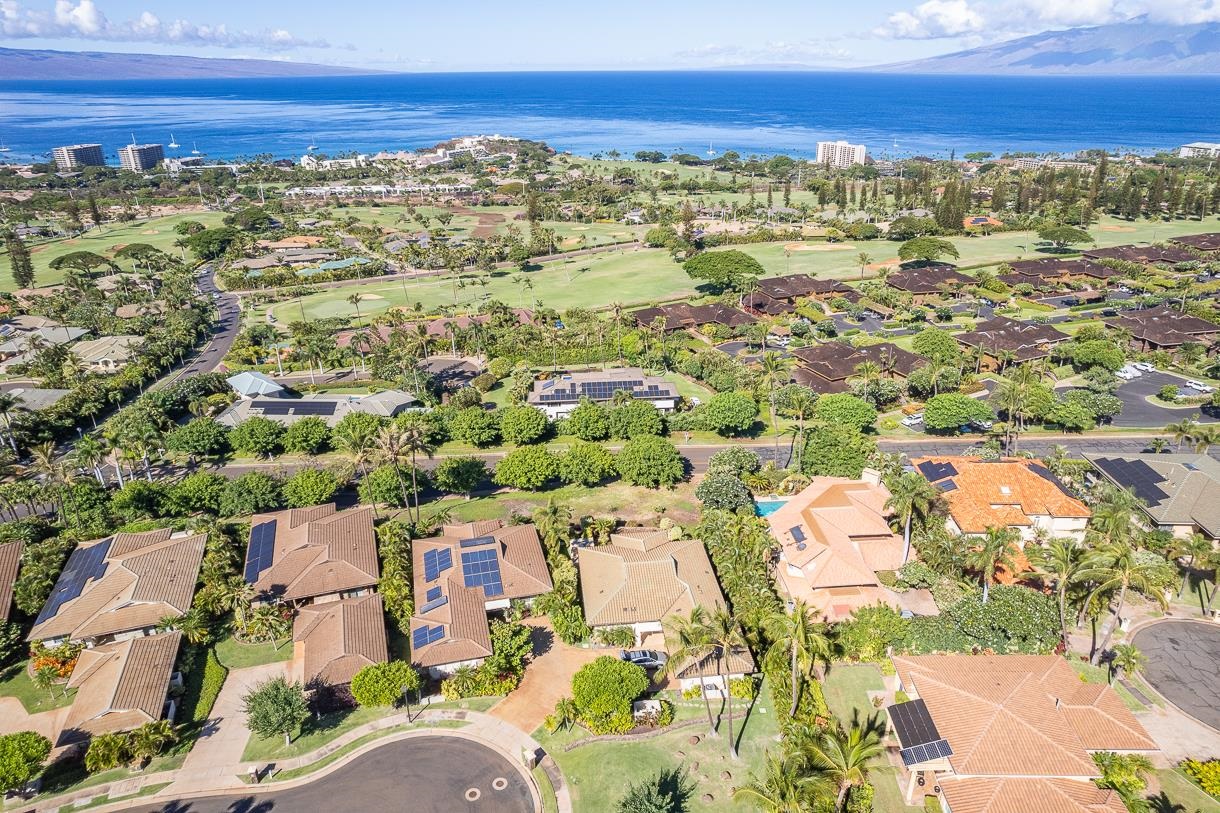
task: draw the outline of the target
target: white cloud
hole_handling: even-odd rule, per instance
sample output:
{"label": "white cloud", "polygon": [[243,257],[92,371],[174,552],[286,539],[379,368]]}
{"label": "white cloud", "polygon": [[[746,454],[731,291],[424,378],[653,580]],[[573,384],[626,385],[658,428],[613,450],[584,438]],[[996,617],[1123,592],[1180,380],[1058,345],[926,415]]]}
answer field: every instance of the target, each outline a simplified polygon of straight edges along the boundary
{"label": "white cloud", "polygon": [[885,26],[878,30],[880,35],[898,39],[930,39],[978,34],[984,30],[985,26],[983,15],[965,0],[928,0],[909,12],[903,11],[890,15]]}
{"label": "white cloud", "polygon": [[321,40],[303,40],[282,29],[259,31],[231,30],[225,24],[213,25],[201,24],[181,19],[163,21],[154,12],[146,10],[133,19],[116,22],[109,20],[94,0],[56,0],[52,12],[23,7],[17,0],[0,0],[0,39],[43,38],[62,38],[99,41],[166,44],[231,48],[253,47],[274,50],[286,50],[299,47],[327,48],[330,44]]}

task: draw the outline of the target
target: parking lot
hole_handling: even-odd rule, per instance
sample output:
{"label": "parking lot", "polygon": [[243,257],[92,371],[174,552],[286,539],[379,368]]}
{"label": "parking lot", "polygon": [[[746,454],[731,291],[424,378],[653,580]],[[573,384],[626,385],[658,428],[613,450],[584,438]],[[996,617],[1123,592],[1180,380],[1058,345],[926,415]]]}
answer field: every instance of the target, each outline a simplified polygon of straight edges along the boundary
{"label": "parking lot", "polygon": [[1118,427],[1159,429],[1170,423],[1197,416],[1202,423],[1218,422],[1216,417],[1201,412],[1199,407],[1186,407],[1170,408],[1150,403],[1147,398],[1155,394],[1166,385],[1183,387],[1187,379],[1177,375],[1163,372],[1143,373],[1140,377],[1122,383],[1114,394],[1123,402],[1122,412],[1112,420],[1112,425]]}

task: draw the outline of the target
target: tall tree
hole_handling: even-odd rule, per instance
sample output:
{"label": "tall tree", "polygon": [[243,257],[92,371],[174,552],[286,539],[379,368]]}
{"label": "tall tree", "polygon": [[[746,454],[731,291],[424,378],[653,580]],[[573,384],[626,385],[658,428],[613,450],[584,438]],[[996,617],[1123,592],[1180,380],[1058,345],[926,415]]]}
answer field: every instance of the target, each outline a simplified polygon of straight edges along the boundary
{"label": "tall tree", "polygon": [[36,277],[29,252],[22,239],[13,231],[9,230],[4,232],[4,242],[9,258],[12,277],[18,288],[31,288]]}
{"label": "tall tree", "polygon": [[884,752],[877,732],[868,727],[855,724],[845,731],[841,728],[829,728],[817,734],[812,734],[801,742],[801,749],[811,768],[835,785],[837,789],[835,811],[844,811],[848,792],[854,786],[862,785],[867,779],[868,763]]}
{"label": "tall tree", "polygon": [[1014,556],[1018,535],[1014,529],[1003,527],[989,527],[983,536],[972,540],[975,546],[967,555],[968,566],[980,574],[983,587],[982,603],[988,603],[991,585],[995,582],[996,571],[1001,567],[1012,569],[1014,565]]}
{"label": "tall tree", "polygon": [[729,755],[735,759],[738,755],[734,734],[734,715],[728,673],[728,664],[734,653],[745,646],[745,641],[736,618],[728,609],[722,607],[713,612],[709,621],[709,638],[712,645],[724,696],[725,706],[727,713]]}
{"label": "tall tree", "polygon": [[693,661],[700,678],[700,693],[703,698],[709,726],[708,735],[714,737],[718,735],[711,708],[710,697],[706,689],[706,664],[708,656],[713,650],[707,612],[700,606],[694,606],[687,616],[674,615],[665,621],[665,629],[667,644],[670,649],[670,657],[666,664],[666,669],[672,672]]}
{"label": "tall tree", "polygon": [[1090,596],[1090,602],[1101,596],[1116,593],[1111,605],[1111,618],[1107,624],[1101,640],[1091,655],[1090,662],[1094,665],[1098,664],[1120,622],[1128,590],[1133,587],[1156,602],[1163,608],[1168,605],[1157,585],[1167,565],[1139,555],[1139,549],[1126,539],[1108,543],[1097,549],[1090,558],[1090,564],[1083,576],[1097,584]]}
{"label": "tall tree", "polygon": [[1045,547],[1030,547],[1029,554],[1041,577],[1054,583],[1060,619],[1062,640],[1066,647],[1069,639],[1067,604],[1068,593],[1072,585],[1080,582],[1082,573],[1086,570],[1085,550],[1073,540],[1064,538],[1051,539]]}
{"label": "tall tree", "polygon": [[903,563],[908,562],[910,553],[912,520],[917,516],[922,521],[931,515],[940,498],[940,491],[925,478],[916,472],[904,472],[889,483],[890,497],[885,506],[902,519],[904,530],[904,548]]}
{"label": "tall tree", "polygon": [[769,618],[765,626],[772,643],[767,656],[776,660],[788,659],[791,676],[791,696],[789,716],[795,716],[798,705],[803,681],[811,678],[813,669],[818,661],[829,663],[832,653],[832,644],[824,629],[811,621],[808,606],[798,598],[791,612],[778,611]]}

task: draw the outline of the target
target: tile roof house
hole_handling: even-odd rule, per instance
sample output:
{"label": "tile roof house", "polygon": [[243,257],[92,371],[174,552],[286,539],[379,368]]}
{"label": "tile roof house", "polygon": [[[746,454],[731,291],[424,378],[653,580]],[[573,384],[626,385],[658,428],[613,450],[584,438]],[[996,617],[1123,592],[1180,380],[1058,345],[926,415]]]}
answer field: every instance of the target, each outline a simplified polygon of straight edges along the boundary
{"label": "tile roof house", "polygon": [[885,506],[891,496],[875,471],[865,470],[864,480],[815,476],[807,487],[766,518],[772,535],[782,548],[775,576],[781,593],[791,601],[802,600],[817,614],[832,622],[844,619],[861,607],[882,603],[902,608],[898,595],[881,585],[876,573],[901,568],[904,557],[904,540],[890,529],[888,520],[893,513]]}
{"label": "tile roof house", "polygon": [[[991,813],[1021,810],[1106,811],[1121,811],[1090,781],[1101,775],[1090,754],[1101,751],[1151,753],[1158,747],[1109,685],[1084,683],[1062,657],[1055,655],[957,655],[893,656],[901,689],[912,699],[887,708],[900,744],[900,754],[907,769],[906,798],[910,802],[923,777],[923,788],[940,787],[942,795],[955,813],[962,809]],[[1020,795],[1016,798],[1000,798],[1001,789]]]}
{"label": "tile roof house", "polygon": [[950,513],[945,522],[953,533],[972,535],[983,534],[991,527],[1012,528],[1020,532],[1023,541],[1029,541],[1041,530],[1051,537],[1066,537],[1082,541],[1091,511],[1068,491],[1058,479],[1039,461],[1024,459],[983,460],[978,458],[954,456],[912,458],[914,468],[941,491]]}
{"label": "tile roof house", "polygon": [[1146,265],[1155,264],[1175,264],[1185,262],[1198,261],[1199,257],[1187,249],[1170,246],[1142,246],[1127,245],[1105,248],[1097,248],[1087,249],[1081,253],[1085,258],[1094,260],[1109,259]]}
{"label": "tile roof house", "polygon": [[497,519],[443,527],[443,535],[413,541],[412,548],[415,613],[411,621],[411,663],[437,677],[448,675],[465,665],[476,666],[492,653],[487,613],[507,609],[513,599],[529,600],[554,589],[536,529],[532,524],[505,525]]}
{"label": "tile roof house", "polygon": [[311,393],[299,398],[273,394],[269,397],[241,398],[229,406],[217,417],[217,421],[228,426],[236,426],[252,416],[264,417],[287,427],[306,418],[320,418],[329,426],[334,427],[350,412],[360,412],[385,417],[393,417],[403,412],[422,407],[421,403],[413,394],[400,390],[388,390],[364,396],[345,394]]}
{"label": "tile roof house", "polygon": [[357,673],[366,666],[388,661],[388,653],[383,600],[380,594],[372,594],[336,601],[317,603],[300,608],[293,624],[293,640],[304,666],[304,681],[306,685],[321,683],[334,686],[348,684]]}
{"label": "tile roof house", "polygon": [[245,580],[255,588],[256,601],[269,602],[277,601],[305,604],[364,595],[372,591],[379,579],[379,567],[373,525],[373,510],[369,506],[339,511],[331,504],[256,515],[251,518],[251,530],[244,571]]}
{"label": "tile roof house", "polygon": [[976,280],[957,271],[954,266],[947,264],[934,264],[899,268],[885,277],[885,285],[913,295],[916,303],[931,297],[940,296],[946,291],[955,291],[963,286],[975,284]]}
{"label": "tile roof house", "polygon": [[848,379],[856,375],[856,371],[860,364],[870,362],[877,364],[887,377],[905,378],[917,368],[927,363],[922,357],[889,343],[881,343],[853,348],[844,342],[831,341],[820,344],[793,350],[792,354],[799,363],[792,376],[796,382],[823,394],[845,392],[849,389]]}
{"label": "tile roof house", "polygon": [[859,293],[839,280],[820,280],[805,274],[795,274],[787,276],[762,279],[757,281],[755,289],[743,298],[743,306],[747,311],[768,315],[779,315],[792,312],[797,299],[808,298],[823,300],[842,296],[852,301],[858,301],[860,297]]}
{"label": "tile roof house", "polygon": [[21,557],[24,547],[24,543],[18,540],[0,544],[0,622],[8,622],[11,613],[13,600],[13,588],[18,575]]}
{"label": "tile roof house", "polygon": [[79,545],[72,553],[27,637],[31,641],[59,642],[66,640],[100,643],[131,635],[148,634],[166,616],[181,616],[189,609],[194,595],[206,540],[206,534],[173,533],[169,528],[140,533],[119,533],[107,538]]}
{"label": "tile roof house", "polygon": [[116,373],[125,367],[134,357],[137,349],[143,342],[143,337],[131,335],[104,336],[97,339],[80,341],[72,347],[72,352],[82,365],[91,371],[106,374]]}
{"label": "tile roof house", "polygon": [[1170,307],[1162,306],[1136,311],[1127,311],[1114,318],[1105,320],[1107,325],[1127,331],[1131,335],[1133,343],[1142,350],[1173,349],[1189,343],[1196,343],[1211,346],[1220,336],[1220,325],[1201,318],[1180,312]]}
{"label": "tile roof house", "polygon": [[640,368],[624,368],[599,371],[564,374],[560,376],[536,381],[526,398],[526,403],[543,411],[552,419],[566,415],[575,409],[583,399],[587,398],[596,403],[610,403],[618,392],[629,392],[634,399],[646,401],[663,412],[672,412],[676,407],[680,396],[674,384],[662,377],[648,375]]}
{"label": "tile roof house", "polygon": [[1209,233],[1190,235],[1173,238],[1170,238],[1169,242],[1199,251],[1206,252],[1215,252],[1220,251],[1220,232]]}
{"label": "tile roof house", "polygon": [[115,317],[122,319],[130,319],[145,316],[158,316],[169,312],[169,307],[164,300],[156,300],[149,302],[135,303],[118,306],[115,310]]}
{"label": "tile roof house", "polygon": [[57,744],[62,745],[99,734],[126,731],[163,718],[173,719],[176,708],[175,701],[167,697],[173,676],[173,669],[181,639],[181,632],[172,631],[113,642],[83,650],[65,688],[77,690]]}
{"label": "tile roof house", "polygon": [[1000,366],[1000,359],[1011,352],[1013,363],[1021,363],[1049,356],[1051,347],[1068,340],[1069,336],[1049,325],[1022,322],[1001,316],[996,316],[977,325],[974,330],[959,334],[955,337],[959,343],[967,347],[980,349],[983,353],[982,366],[989,369]]}
{"label": "tile roof house", "polygon": [[1062,284],[1077,281],[1084,281],[1093,283],[1123,276],[1121,272],[1096,262],[1084,258],[1070,259],[1046,258],[1009,262],[1013,272],[999,276],[1000,281],[1010,285],[1028,283],[1037,287]]}
{"label": "tile roof house", "polygon": [[716,324],[730,328],[734,328],[754,323],[757,319],[748,313],[717,303],[694,305],[686,303],[679,303],[634,311],[630,314],[641,328],[649,326],[658,318],[663,320],[665,331],[672,331],[699,327],[710,324]]}
{"label": "tile roof house", "polygon": [[1182,453],[1166,454],[1125,454],[1087,453],[1083,455],[1103,477],[1121,488],[1131,490],[1140,501],[1140,507],[1158,529],[1171,531],[1177,538],[1186,538],[1197,531],[1214,540],[1220,539],[1220,462],[1207,454]]}
{"label": "tile roof house", "polygon": [[265,397],[281,397],[286,393],[286,389],[281,385],[262,373],[254,371],[244,371],[230,377],[225,381],[237,395],[244,398]]}

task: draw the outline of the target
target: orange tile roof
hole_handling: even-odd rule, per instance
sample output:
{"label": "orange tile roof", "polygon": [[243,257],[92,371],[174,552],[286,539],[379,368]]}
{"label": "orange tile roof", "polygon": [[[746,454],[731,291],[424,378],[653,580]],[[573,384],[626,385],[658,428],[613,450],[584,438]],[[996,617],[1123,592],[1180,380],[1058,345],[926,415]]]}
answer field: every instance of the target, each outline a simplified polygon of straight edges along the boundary
{"label": "orange tile roof", "polygon": [[939,780],[943,795],[954,813],[1124,813],[1127,809],[1117,791],[1099,788],[1090,781],[1036,778],[945,778]]}
{"label": "orange tile roof", "polygon": [[923,699],[941,736],[948,740],[954,754],[948,758],[955,774],[967,776],[1091,778],[1100,775],[1088,752],[1100,750],[1155,751],[1156,745],[1110,687],[1084,685],[1064,659],[1054,655],[931,655],[927,656],[896,656],[892,659],[905,689]]}
{"label": "orange tile roof", "polygon": [[984,533],[989,527],[1032,526],[1034,516],[1085,518],[1091,516],[1090,510],[1079,500],[1066,493],[1049,472],[1042,474],[1036,469],[1046,469],[1037,460],[1009,459],[998,461],[984,461],[978,458],[955,456],[935,456],[910,460],[917,469],[924,462],[951,464],[958,474],[938,480],[936,484],[944,484],[951,480],[957,488],[943,493],[951,515],[963,533]]}
{"label": "orange tile roof", "polygon": [[11,612],[14,585],[17,578],[24,545],[20,540],[0,544],[0,622],[8,620]]}

